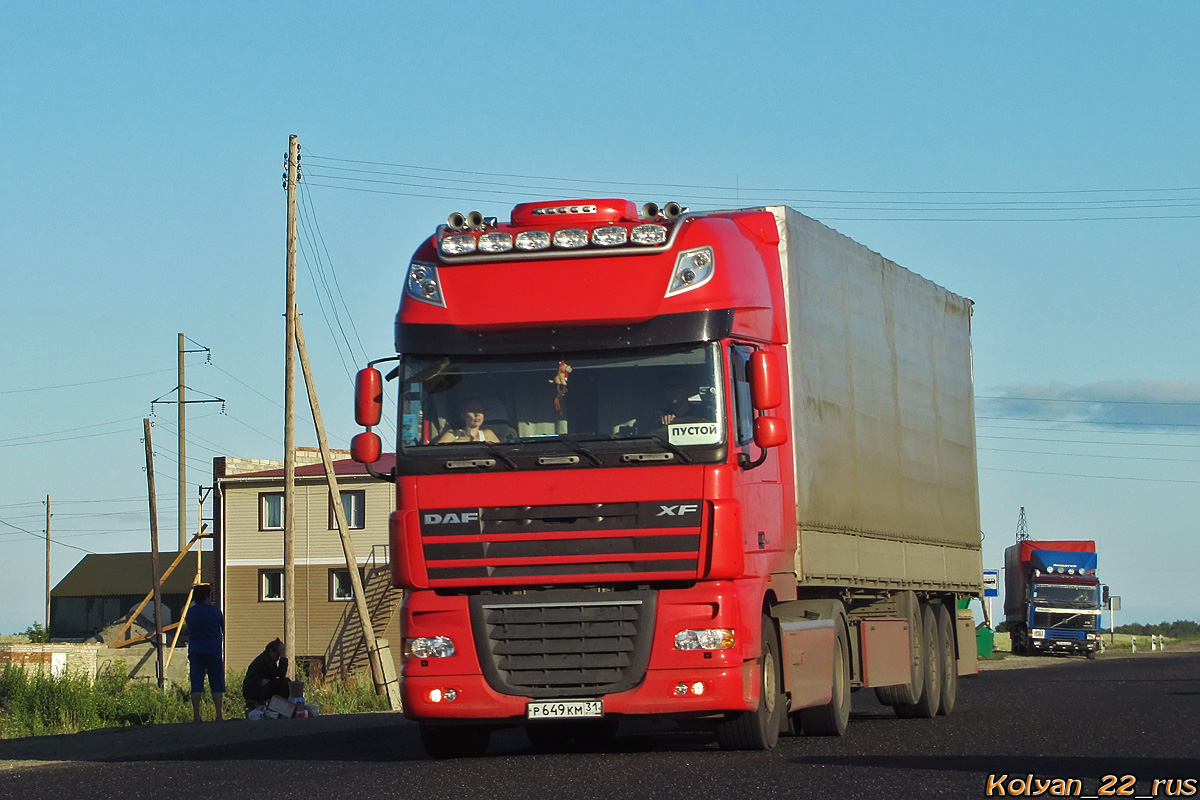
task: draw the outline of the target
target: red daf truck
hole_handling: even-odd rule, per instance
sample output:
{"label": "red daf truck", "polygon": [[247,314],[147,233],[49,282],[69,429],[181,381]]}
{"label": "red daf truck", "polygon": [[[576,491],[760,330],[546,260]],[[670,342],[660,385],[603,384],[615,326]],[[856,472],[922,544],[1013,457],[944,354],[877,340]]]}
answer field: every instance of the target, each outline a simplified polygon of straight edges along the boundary
{"label": "red daf truck", "polygon": [[[419,721],[426,750],[435,757],[482,754],[493,729],[521,725],[535,744],[612,735],[620,719],[658,717],[710,725],[725,749],[771,749],[782,732],[838,736],[846,730],[852,690],[870,687],[902,717],[931,717],[954,709],[958,675],[976,672],[974,627],[955,601],[980,594],[982,581],[970,338],[971,303],[787,207],[701,213],[612,199],[518,204],[507,221],[456,213],[419,247],[408,265],[395,330],[397,356],[374,362],[357,378],[355,458],[398,487],[389,554],[395,585],[404,589],[402,690],[406,716]],[[384,469],[379,435],[384,360],[398,385],[399,419],[395,467]]]}

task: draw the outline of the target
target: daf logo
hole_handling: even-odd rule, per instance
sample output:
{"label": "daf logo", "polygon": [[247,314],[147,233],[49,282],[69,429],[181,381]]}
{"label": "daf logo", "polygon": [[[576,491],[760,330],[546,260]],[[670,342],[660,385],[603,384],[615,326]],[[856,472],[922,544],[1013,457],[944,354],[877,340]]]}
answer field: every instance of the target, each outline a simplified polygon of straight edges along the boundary
{"label": "daf logo", "polygon": [[424,524],[429,525],[456,524],[474,523],[479,521],[479,512],[471,512],[455,513],[451,512],[446,514],[426,513],[423,518]]}
{"label": "daf logo", "polygon": [[660,505],[660,512],[655,516],[683,516],[687,514],[693,513],[698,510],[698,505],[694,504],[681,504],[677,505]]}

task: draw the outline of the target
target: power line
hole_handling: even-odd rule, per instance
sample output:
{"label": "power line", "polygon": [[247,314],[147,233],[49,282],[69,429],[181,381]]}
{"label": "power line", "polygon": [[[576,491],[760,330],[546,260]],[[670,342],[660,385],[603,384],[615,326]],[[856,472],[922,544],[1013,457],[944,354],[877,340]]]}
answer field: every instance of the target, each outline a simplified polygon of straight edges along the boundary
{"label": "power line", "polygon": [[[44,534],[39,534],[12,524],[4,520],[0,519],[0,523],[19,532],[23,533],[38,539],[40,541],[44,542],[46,538]],[[90,554],[95,554],[95,551],[62,542],[51,537],[51,543]]]}
{"label": "power line", "polygon": [[917,195],[973,195],[982,194],[1005,195],[1065,195],[1128,192],[1138,193],[1200,191],[1200,186],[1169,188],[1082,189],[1064,190],[927,190],[923,191],[905,190],[864,190],[817,188],[809,187],[798,189],[732,187],[720,185],[700,185],[660,183],[638,184],[627,182],[557,178],[559,177],[486,172],[372,161],[319,156],[310,153],[305,156],[313,160],[360,164],[447,173],[528,180],[570,181],[600,185],[616,186],[637,185],[665,188],[717,190],[748,192],[775,192],[808,191],[830,193]]}
{"label": "power line", "polygon": [[1150,405],[1185,406],[1200,406],[1200,400],[1182,401],[1121,400],[1097,398],[1093,399],[1077,398],[1060,398],[1000,396],[977,396],[976,400],[987,400],[1004,401],[1009,400],[1029,402],[1053,402],[1062,403],[1095,404]]}
{"label": "power line", "polygon": [[103,379],[51,386],[39,387],[11,390],[1,390],[0,394],[8,394],[25,393],[58,389],[70,388],[131,379],[162,374],[172,370],[158,370],[156,371],[124,376]]}
{"label": "power line", "polygon": [[1192,480],[1157,478],[1149,478],[1103,475],[1090,475],[1058,472],[1023,470],[988,467],[979,467],[980,471],[986,471],[1051,476],[1084,478],[1089,479],[1113,480],[1181,484],[1200,484],[1199,480]]}

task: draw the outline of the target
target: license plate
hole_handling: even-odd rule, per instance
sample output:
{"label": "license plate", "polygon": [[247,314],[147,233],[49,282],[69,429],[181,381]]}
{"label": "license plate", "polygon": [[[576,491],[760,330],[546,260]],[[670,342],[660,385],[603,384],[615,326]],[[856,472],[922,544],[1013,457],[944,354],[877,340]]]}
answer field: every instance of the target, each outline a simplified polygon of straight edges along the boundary
{"label": "license plate", "polygon": [[603,702],[599,700],[563,700],[561,701],[536,701],[527,703],[527,719],[533,719],[591,718],[603,716]]}

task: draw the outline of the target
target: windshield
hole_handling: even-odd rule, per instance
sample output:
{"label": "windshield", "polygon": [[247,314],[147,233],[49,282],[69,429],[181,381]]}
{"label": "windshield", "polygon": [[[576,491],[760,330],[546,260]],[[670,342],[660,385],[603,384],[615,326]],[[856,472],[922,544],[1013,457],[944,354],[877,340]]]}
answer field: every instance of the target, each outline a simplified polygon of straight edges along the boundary
{"label": "windshield", "polygon": [[405,356],[401,369],[401,412],[400,449],[414,455],[440,452],[443,445],[497,445],[533,443],[541,441],[600,442],[646,438],[672,448],[719,445],[725,441],[720,355],[716,344],[699,344],[667,348],[522,356]]}
{"label": "windshield", "polygon": [[1032,592],[1033,598],[1048,603],[1074,605],[1085,605],[1089,607],[1098,607],[1097,587],[1093,586],[1085,586],[1054,584],[1034,584]]}

